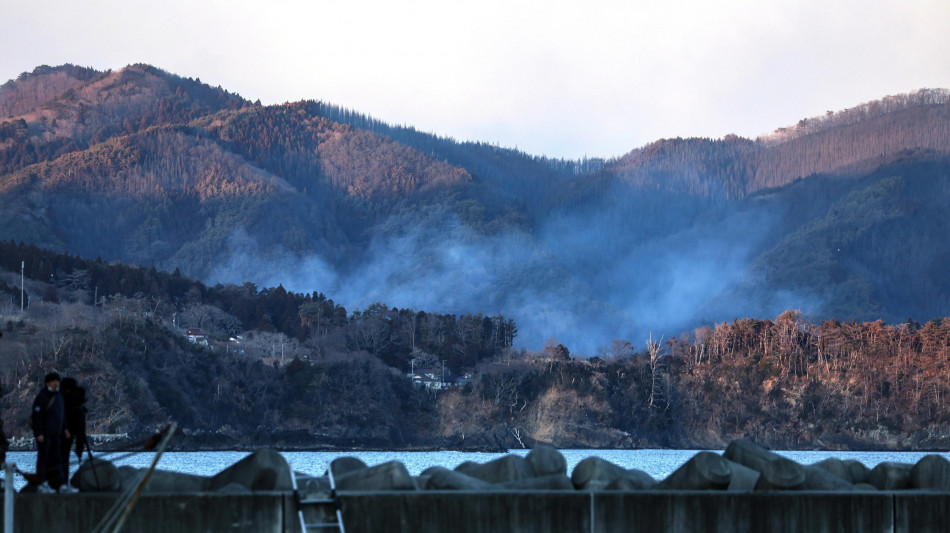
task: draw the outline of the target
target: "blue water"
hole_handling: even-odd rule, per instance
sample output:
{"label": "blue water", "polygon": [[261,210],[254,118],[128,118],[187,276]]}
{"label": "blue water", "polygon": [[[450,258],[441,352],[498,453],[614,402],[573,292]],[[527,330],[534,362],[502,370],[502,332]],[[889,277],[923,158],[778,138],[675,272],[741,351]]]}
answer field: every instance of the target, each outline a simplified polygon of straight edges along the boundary
{"label": "blue water", "polygon": [[[330,462],[337,457],[348,456],[357,457],[370,466],[390,461],[401,461],[412,475],[416,475],[432,465],[453,468],[464,461],[485,462],[507,455],[502,453],[444,451],[418,452],[354,451],[350,452],[281,452],[295,471],[317,476],[324,474]],[[701,450],[673,450],[655,449],[633,450],[568,450],[559,450],[567,461],[567,472],[571,472],[577,463],[590,456],[597,456],[628,469],[640,469],[658,480],[663,479]],[[165,452],[157,465],[160,469],[208,476],[213,475],[244,458],[249,452]],[[934,452],[848,452],[826,451],[777,451],[781,454],[801,464],[811,464],[830,457],[858,460],[870,468],[882,462],[899,462],[913,464],[923,457]],[[31,472],[35,471],[35,452],[9,452],[6,460],[15,463],[22,471]],[[154,453],[142,453],[116,461],[116,465],[128,465],[136,467],[149,467],[154,459]],[[26,484],[21,476],[16,476],[14,486],[18,489]],[[526,455],[529,450],[513,450],[509,453]],[[103,453],[102,458],[110,459],[109,455]],[[946,457],[950,460],[950,454],[942,453]],[[719,453],[723,450],[711,450]]]}

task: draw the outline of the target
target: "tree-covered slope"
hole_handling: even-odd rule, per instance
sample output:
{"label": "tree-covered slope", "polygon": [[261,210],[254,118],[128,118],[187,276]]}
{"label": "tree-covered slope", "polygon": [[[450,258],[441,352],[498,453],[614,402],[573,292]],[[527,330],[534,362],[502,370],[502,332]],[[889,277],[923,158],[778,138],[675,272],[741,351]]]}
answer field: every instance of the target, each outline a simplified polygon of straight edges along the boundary
{"label": "tree-covered slope", "polygon": [[946,158],[950,148],[948,91],[923,89],[808,120],[759,139],[674,139],[657,141],[611,161],[558,161],[482,143],[464,142],[378,122],[359,113],[312,101],[262,107],[231,93],[142,64],[101,73],[72,66],[37,68],[0,88],[0,235],[54,249],[181,272],[209,282],[251,282],[306,292],[319,289],[356,308],[378,301],[448,313],[501,313],[519,319],[523,342],[536,347],[552,336],[584,353],[593,354],[617,339],[637,340],[735,316],[771,316],[796,307],[813,316],[859,319],[943,316],[950,285],[939,266],[949,255],[939,214],[946,202]]}
{"label": "tree-covered slope", "polygon": [[[291,293],[282,287],[257,288],[254,284],[209,286],[180,275],[45,251],[32,246],[0,241],[0,409],[6,432],[22,447],[32,440],[24,420],[43,375],[52,370],[74,377],[87,389],[90,433],[126,434],[135,442],[175,420],[183,431],[173,444],[176,449],[281,447],[302,448],[520,448],[545,443],[561,447],[635,447],[720,448],[736,438],[752,438],[764,445],[785,448],[945,450],[950,440],[950,417],[945,406],[950,393],[950,319],[894,324],[812,319],[788,310],[771,319],[742,318],[704,325],[669,339],[655,338],[641,346],[617,340],[597,358],[575,357],[565,345],[549,343],[540,351],[512,350],[518,324],[503,316],[447,315],[377,304],[350,312],[324,295]],[[435,375],[440,391],[414,386],[412,375]],[[20,265],[30,274],[20,288]],[[28,299],[20,310],[21,287]]]}

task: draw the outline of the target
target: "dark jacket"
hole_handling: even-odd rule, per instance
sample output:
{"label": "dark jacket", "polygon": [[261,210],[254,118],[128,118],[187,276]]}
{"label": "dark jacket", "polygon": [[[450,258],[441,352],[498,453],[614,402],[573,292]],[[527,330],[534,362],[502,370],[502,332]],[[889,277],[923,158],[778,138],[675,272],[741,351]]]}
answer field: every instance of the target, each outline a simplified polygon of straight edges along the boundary
{"label": "dark jacket", "polygon": [[86,395],[85,389],[81,387],[78,387],[66,390],[62,390],[62,395],[64,400],[65,412],[65,420],[66,428],[77,443],[77,452],[81,452],[85,440],[86,432],[86,415],[87,409],[84,404]]}
{"label": "dark jacket", "polygon": [[45,436],[62,436],[66,428],[65,423],[65,408],[62,395],[58,392],[52,393],[44,386],[33,402],[32,414],[33,428],[34,436],[44,435]]}

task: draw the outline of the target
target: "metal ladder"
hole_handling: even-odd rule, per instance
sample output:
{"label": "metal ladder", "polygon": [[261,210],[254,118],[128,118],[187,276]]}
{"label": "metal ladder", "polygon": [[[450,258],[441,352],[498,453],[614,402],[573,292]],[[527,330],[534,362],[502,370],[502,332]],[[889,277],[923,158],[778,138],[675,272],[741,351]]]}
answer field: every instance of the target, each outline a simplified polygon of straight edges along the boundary
{"label": "metal ladder", "polygon": [[[302,499],[298,487],[295,473],[291,467],[291,478],[293,482],[294,495],[297,502],[298,516],[302,533],[307,533],[313,530],[332,528],[337,528],[340,533],[345,533],[340,502],[336,493],[335,482],[331,468],[327,468],[331,489],[329,498]],[[336,522],[323,522],[307,523],[305,516],[305,510],[309,508],[324,509],[332,508],[335,512]]]}

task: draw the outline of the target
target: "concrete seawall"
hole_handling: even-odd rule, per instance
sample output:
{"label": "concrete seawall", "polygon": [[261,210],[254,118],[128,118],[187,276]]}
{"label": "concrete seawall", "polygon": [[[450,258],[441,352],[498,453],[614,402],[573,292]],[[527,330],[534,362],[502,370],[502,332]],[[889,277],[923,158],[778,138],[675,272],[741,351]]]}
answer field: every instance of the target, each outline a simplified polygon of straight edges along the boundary
{"label": "concrete seawall", "polygon": [[[744,532],[927,533],[946,532],[950,521],[950,493],[925,491],[812,492],[608,491],[498,491],[482,492],[432,491],[420,492],[392,491],[388,492],[344,492],[339,495],[347,533],[374,532],[434,533],[439,532],[472,533],[524,532],[603,533],[622,531],[635,533],[692,532],[724,533]],[[259,492],[251,494],[146,494],[139,498],[122,531],[149,533],[174,531],[184,533],[227,532],[300,533],[293,492]],[[20,494],[15,502],[15,531],[24,533],[40,531],[91,532],[116,501],[116,495],[100,494],[57,495]]]}
{"label": "concrete seawall", "polygon": [[539,446],[524,456],[512,454],[483,463],[464,462],[452,470],[435,465],[414,476],[397,460],[370,466],[351,456],[332,460],[325,475],[316,477],[294,472],[276,450],[259,449],[212,477],[117,466],[104,461],[83,463],[70,481],[79,494],[35,494],[25,489],[14,499],[16,532],[52,531],[91,532],[104,522],[112,532],[127,496],[141,494],[121,531],[201,533],[220,532],[300,533],[302,520],[309,524],[337,522],[337,508],[347,532],[444,533],[591,533],[610,532],[677,533],[681,532],[746,533],[921,533],[950,531],[950,460],[939,454],[928,454],[914,464],[883,462],[871,469],[857,461],[829,458],[812,465],[801,465],[746,440],[732,441],[722,454],[702,450],[661,481],[635,469],[626,469],[593,455],[579,462],[568,476],[566,459],[553,447]]}
{"label": "concrete seawall", "polygon": [[[183,494],[143,494],[135,504],[121,531],[126,532],[174,532],[183,533],[212,532],[244,532],[281,533],[300,530],[296,512],[296,505],[292,493],[259,493],[250,494],[215,494],[205,493]],[[87,533],[93,531],[118,499],[117,494],[98,494],[64,495],[18,494],[15,499],[14,526],[15,533],[48,532],[68,532]]]}
{"label": "concrete seawall", "polygon": [[348,533],[380,531],[430,533],[451,531],[457,533],[526,532],[601,533],[619,532],[642,533],[702,532],[711,533],[759,532],[856,533],[902,533],[947,532],[950,522],[950,493],[907,492],[897,493],[863,492],[854,493],[802,492],[795,494],[779,492],[713,493],[707,491],[579,492],[468,493],[463,496],[457,493],[412,494],[404,493],[372,493],[343,495],[343,517]]}

